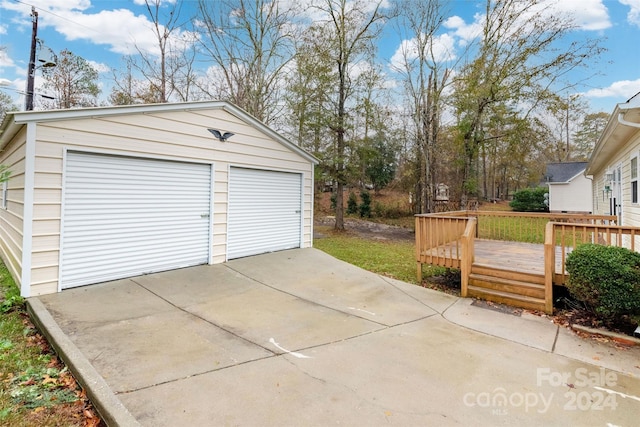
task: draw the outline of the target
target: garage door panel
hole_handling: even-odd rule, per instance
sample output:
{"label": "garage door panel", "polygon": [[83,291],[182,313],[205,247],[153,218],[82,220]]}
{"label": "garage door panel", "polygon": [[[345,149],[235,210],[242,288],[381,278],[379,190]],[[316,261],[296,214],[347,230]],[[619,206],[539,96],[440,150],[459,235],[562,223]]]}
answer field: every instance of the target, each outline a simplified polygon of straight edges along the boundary
{"label": "garage door panel", "polygon": [[65,288],[209,262],[209,219],[211,192],[211,165],[174,162],[170,161],[69,152],[67,156],[63,226],[63,250],[61,260],[61,284]]}
{"label": "garage door panel", "polygon": [[300,247],[301,233],[301,203],[302,179],[301,174],[240,168],[231,168],[229,182],[229,208],[227,257],[229,259],[275,251]]}

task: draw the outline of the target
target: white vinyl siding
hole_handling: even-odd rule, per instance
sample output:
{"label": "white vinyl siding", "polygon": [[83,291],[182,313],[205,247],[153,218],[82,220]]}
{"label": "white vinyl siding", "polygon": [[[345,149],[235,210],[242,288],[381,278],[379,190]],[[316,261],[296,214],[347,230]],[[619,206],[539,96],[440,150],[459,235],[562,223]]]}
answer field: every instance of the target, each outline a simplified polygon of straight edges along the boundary
{"label": "white vinyl siding", "polygon": [[176,268],[207,263],[209,258],[211,181],[211,165],[72,152],[67,155],[64,191],[61,269],[61,286],[66,288]]}
{"label": "white vinyl siding", "polygon": [[301,247],[302,194],[301,174],[232,167],[230,171],[227,249],[227,257],[230,259],[287,249]]}
{"label": "white vinyl siding", "polygon": [[[61,288],[63,245],[64,172],[67,153],[80,152],[105,155],[209,165],[214,173],[210,209],[214,217],[210,218],[209,263],[226,262],[228,242],[229,174],[231,166],[296,173],[303,190],[300,234],[297,245],[308,248],[312,245],[313,223],[313,159],[235,107],[223,103],[203,102],[180,105],[132,106],[45,112],[16,113],[16,126],[22,126],[4,145],[0,158],[16,157],[1,162],[12,166],[12,177],[9,183],[7,210],[0,210],[0,234],[4,228],[0,252],[18,283],[24,275],[29,290],[24,295],[35,296],[56,292]],[[32,135],[33,149],[27,160],[31,166],[28,180],[30,191],[25,193],[25,142],[27,126],[32,126],[35,131]],[[206,129],[211,127],[233,132],[234,136],[224,143],[217,140]],[[27,213],[33,216],[29,224],[24,224],[25,209],[23,199],[28,196],[33,200]],[[22,253],[24,240],[29,240],[30,246]],[[30,262],[23,273],[22,260]],[[22,235],[28,229],[30,236]]]}
{"label": "white vinyl siding", "polygon": [[0,164],[7,165],[11,174],[7,186],[6,209],[0,210],[0,253],[5,264],[13,276],[17,284],[21,287],[23,255],[24,227],[24,197],[25,175],[26,132],[22,132],[15,137],[14,142],[4,148],[0,154]]}

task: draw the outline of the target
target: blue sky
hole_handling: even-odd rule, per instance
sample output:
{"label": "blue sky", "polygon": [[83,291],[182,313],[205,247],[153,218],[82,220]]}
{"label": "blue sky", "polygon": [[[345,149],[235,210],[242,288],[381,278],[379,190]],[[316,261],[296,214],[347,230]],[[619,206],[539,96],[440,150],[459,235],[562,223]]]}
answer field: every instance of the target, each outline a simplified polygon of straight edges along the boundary
{"label": "blue sky", "polygon": [[[15,98],[18,105],[24,103],[19,93],[24,91],[32,25],[30,15],[32,4],[39,11],[38,38],[56,53],[66,48],[89,61],[100,73],[100,83],[103,88],[102,98],[108,96],[112,83],[109,68],[120,68],[122,55],[135,53],[135,46],[152,49],[154,44],[154,36],[149,27],[142,0],[0,0],[0,46],[5,47],[0,53],[0,88]],[[556,7],[561,11],[571,14],[579,28],[575,32],[575,37],[597,37],[608,50],[587,70],[575,75],[576,81],[593,73],[598,73],[578,89],[588,100],[593,111],[611,112],[616,103],[624,102],[640,90],[640,0],[559,0]],[[464,0],[451,0],[451,13],[441,34],[441,42],[457,49],[470,39],[479,13],[483,10],[484,1]],[[388,67],[401,45],[411,42],[401,38],[389,24],[379,43],[380,60]],[[186,19],[194,13],[196,1],[186,1],[182,16]],[[284,2],[311,1],[315,0],[278,0]]]}

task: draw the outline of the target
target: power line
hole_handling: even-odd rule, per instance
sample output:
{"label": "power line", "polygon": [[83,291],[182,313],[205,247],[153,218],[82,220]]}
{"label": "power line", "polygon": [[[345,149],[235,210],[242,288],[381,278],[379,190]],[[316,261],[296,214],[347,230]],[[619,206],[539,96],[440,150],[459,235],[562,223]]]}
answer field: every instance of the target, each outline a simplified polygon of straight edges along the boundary
{"label": "power line", "polygon": [[18,0],[14,0],[14,2],[28,6],[32,7],[42,12],[56,17],[62,20],[69,22],[78,26],[92,31],[98,34],[102,34],[94,28],[87,26],[72,20],[63,16],[57,14],[45,9],[36,6],[29,3]]}

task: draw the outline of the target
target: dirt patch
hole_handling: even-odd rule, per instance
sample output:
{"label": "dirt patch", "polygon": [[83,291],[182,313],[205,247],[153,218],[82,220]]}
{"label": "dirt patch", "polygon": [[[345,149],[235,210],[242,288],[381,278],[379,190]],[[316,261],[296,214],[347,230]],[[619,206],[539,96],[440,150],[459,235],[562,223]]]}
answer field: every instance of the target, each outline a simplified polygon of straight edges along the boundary
{"label": "dirt patch", "polygon": [[[379,240],[402,241],[415,241],[415,233],[412,229],[373,222],[355,218],[345,218],[344,223],[345,229],[364,239]],[[335,226],[335,217],[331,216],[325,216],[315,219],[315,225],[332,227]],[[322,238],[322,233],[316,236],[316,238]]]}

